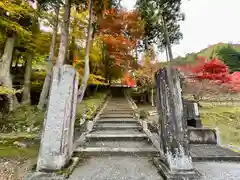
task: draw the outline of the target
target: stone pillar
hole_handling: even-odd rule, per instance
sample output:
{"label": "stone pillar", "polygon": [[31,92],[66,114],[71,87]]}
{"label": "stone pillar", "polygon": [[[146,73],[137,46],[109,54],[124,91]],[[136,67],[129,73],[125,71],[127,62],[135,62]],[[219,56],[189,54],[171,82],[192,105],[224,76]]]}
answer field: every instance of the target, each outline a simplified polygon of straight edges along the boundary
{"label": "stone pillar", "polygon": [[202,124],[201,122],[199,110],[197,102],[190,100],[183,99],[184,113],[184,117],[185,121],[189,122],[188,124],[193,127],[198,128],[202,128]]}
{"label": "stone pillar", "polygon": [[51,171],[60,169],[66,165],[69,161],[73,152],[73,146],[74,124],[76,112],[77,98],[78,85],[79,79],[78,74],[74,67],[67,65],[57,66],[53,68],[53,78],[50,92],[49,101],[42,134],[41,141],[40,149],[37,166],[37,171],[42,171],[46,170]]}
{"label": "stone pillar", "polygon": [[[183,108],[182,95],[180,83],[179,73],[177,70],[167,67],[169,68],[164,68],[157,71],[155,76],[156,80],[156,86],[157,98],[156,100],[157,104],[157,108],[159,115],[159,121],[161,137],[160,138],[162,148],[165,155],[161,160],[159,165],[160,171],[164,172],[167,177],[170,173],[172,176],[175,172],[177,174],[183,170],[188,172],[192,172],[193,170],[192,162],[189,151],[188,146],[189,145],[188,140],[187,123],[184,119],[183,114]],[[168,173],[165,172],[168,171]]]}

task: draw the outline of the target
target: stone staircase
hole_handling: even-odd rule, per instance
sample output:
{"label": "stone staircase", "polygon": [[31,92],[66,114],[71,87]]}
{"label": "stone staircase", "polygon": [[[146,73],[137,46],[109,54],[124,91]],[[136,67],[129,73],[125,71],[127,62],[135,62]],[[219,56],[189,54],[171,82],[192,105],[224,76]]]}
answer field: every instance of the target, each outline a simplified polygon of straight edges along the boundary
{"label": "stone staircase", "polygon": [[86,158],[84,163],[75,169],[69,179],[80,179],[89,180],[93,179],[104,180],[135,180],[140,179],[145,180],[160,180],[163,178],[158,174],[157,170],[151,162],[150,164],[151,156],[159,154],[158,150],[153,145],[148,137],[144,132],[141,124],[138,120],[134,118],[134,112],[129,102],[126,99],[111,97],[99,118],[94,124],[92,131],[90,133],[86,134],[84,143],[75,149],[75,153],[83,153]]}
{"label": "stone staircase", "polygon": [[106,154],[116,153],[120,154],[124,153],[125,154],[131,153],[136,154],[154,154],[154,155],[158,153],[157,149],[153,146],[147,135],[143,131],[143,129],[139,121],[134,118],[134,112],[129,103],[125,99],[111,98],[99,118],[94,125],[92,131],[86,135],[84,144],[76,148],[75,152],[83,152],[87,154],[105,153]]}

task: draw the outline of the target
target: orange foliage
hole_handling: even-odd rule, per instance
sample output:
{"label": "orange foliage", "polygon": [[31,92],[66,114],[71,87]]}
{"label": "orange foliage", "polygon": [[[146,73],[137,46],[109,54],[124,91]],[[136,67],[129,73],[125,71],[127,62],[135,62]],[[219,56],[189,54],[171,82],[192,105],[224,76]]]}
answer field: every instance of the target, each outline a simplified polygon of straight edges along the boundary
{"label": "orange foliage", "polygon": [[115,59],[116,63],[120,65],[121,64],[125,61],[128,61],[132,59],[132,56],[130,52],[136,48],[137,42],[141,37],[143,33],[143,24],[141,20],[140,15],[138,11],[130,11],[132,12],[124,11],[118,11],[115,9],[109,9],[104,12],[104,13],[103,17],[99,20],[100,31],[103,42],[107,45],[107,51],[111,58]]}
{"label": "orange foliage", "polygon": [[122,82],[122,84],[127,85],[131,87],[132,87],[136,86],[136,82],[134,78],[130,72],[126,72],[124,75]]}

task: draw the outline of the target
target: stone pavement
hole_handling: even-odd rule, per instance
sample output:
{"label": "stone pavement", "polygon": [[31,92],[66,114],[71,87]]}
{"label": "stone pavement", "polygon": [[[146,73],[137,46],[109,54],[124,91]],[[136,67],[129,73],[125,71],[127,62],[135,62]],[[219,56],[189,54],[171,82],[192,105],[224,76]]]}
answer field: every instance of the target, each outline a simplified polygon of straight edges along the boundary
{"label": "stone pavement", "polygon": [[205,161],[203,162],[194,162],[194,166],[203,176],[201,180],[240,180],[240,163],[228,162],[209,162]]}
{"label": "stone pavement", "polygon": [[147,157],[131,155],[123,156],[118,156],[112,155],[114,156],[92,156],[91,158],[87,159],[85,163],[80,165],[72,174],[69,179],[72,180],[163,180],[159,174],[158,175],[157,169],[153,166],[151,162],[148,161],[151,160]]}

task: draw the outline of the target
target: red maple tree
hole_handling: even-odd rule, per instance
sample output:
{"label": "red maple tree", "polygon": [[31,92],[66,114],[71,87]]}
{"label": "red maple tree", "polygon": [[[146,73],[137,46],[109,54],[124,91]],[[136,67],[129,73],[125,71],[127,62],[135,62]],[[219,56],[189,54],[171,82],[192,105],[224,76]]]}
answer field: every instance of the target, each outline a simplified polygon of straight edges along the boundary
{"label": "red maple tree", "polygon": [[229,70],[226,64],[225,64],[220,60],[216,58],[210,59],[212,60],[207,60],[207,58],[203,57],[198,57],[198,58],[195,63],[190,64],[176,67],[178,69],[183,72],[186,75],[187,79],[185,79],[185,83],[186,87],[190,88],[197,89],[196,91],[199,92],[200,88],[204,88],[204,91],[212,92],[221,90],[223,92],[240,92],[240,72],[236,72],[232,74],[229,73]]}

